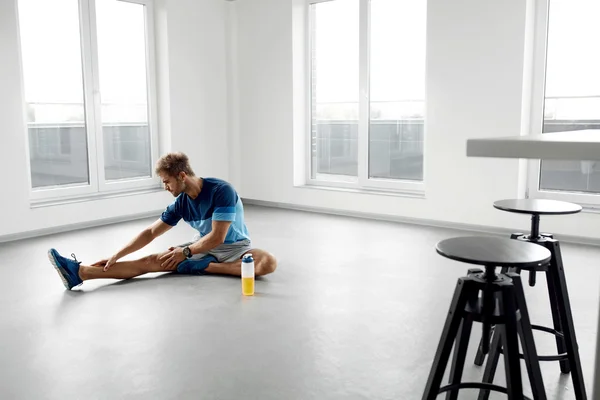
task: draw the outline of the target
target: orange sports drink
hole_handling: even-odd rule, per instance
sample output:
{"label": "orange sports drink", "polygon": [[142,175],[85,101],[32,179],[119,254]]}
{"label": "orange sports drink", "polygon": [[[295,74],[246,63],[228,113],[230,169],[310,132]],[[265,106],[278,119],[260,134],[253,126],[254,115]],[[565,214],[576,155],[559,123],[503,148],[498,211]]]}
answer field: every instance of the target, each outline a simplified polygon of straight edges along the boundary
{"label": "orange sports drink", "polygon": [[242,291],[243,295],[248,296],[254,295],[255,285],[255,273],[254,262],[253,258],[251,254],[246,254],[242,259],[241,273],[242,281]]}

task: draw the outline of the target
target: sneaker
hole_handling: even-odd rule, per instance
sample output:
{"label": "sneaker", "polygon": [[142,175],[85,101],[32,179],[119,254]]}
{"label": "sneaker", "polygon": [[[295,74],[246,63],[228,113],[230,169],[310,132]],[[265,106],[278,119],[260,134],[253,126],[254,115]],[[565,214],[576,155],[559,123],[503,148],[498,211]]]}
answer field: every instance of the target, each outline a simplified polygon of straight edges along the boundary
{"label": "sneaker", "polygon": [[76,258],[74,254],[72,254],[73,260],[63,257],[54,249],[50,249],[48,252],[48,258],[58,273],[65,287],[69,290],[83,283],[82,279],[79,276],[79,267],[81,263]]}

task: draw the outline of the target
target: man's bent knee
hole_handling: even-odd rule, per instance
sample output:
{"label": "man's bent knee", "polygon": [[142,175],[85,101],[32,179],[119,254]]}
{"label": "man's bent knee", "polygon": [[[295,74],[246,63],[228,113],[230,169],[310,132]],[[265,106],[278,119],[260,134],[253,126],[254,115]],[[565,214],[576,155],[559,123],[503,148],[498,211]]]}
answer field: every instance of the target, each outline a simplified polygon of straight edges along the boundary
{"label": "man's bent knee", "polygon": [[262,275],[266,275],[272,273],[276,270],[277,266],[277,261],[275,257],[271,254],[270,253],[266,253],[261,261],[260,266],[256,272],[258,276]]}

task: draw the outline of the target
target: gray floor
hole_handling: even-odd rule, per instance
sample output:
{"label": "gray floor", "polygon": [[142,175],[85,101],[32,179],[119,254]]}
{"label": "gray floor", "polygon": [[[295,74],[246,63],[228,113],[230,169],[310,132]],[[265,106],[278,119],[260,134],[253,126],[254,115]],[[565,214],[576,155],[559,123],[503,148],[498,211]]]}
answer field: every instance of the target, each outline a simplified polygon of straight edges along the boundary
{"label": "gray floor", "polygon": [[[37,238],[0,245],[0,302],[2,306],[0,325],[0,399],[8,399],[279,399],[420,399],[457,277],[468,267],[436,255],[433,247],[438,240],[468,232],[247,206],[247,220],[256,246],[268,249],[280,259],[277,272],[257,282],[257,296],[243,299],[238,278],[154,274],[128,281],[107,280],[87,282],[76,291],[67,292],[46,259],[46,250],[51,247],[89,263],[110,255],[152,220],[145,220]],[[587,388],[590,398],[598,306],[600,248],[564,244],[563,251]],[[542,365],[549,399],[574,399],[569,376],[561,376],[556,362]],[[526,288],[529,306],[535,323],[550,324],[543,280],[534,288]],[[182,224],[134,256],[160,251],[193,236],[192,230]],[[555,352],[553,338],[542,334],[536,336],[540,354]],[[481,380],[482,369],[468,362],[464,379]],[[471,361],[481,330],[476,325],[469,356]],[[476,399],[476,391],[463,391],[460,399]],[[496,383],[503,384],[501,365]],[[491,398],[504,399],[502,394]]]}

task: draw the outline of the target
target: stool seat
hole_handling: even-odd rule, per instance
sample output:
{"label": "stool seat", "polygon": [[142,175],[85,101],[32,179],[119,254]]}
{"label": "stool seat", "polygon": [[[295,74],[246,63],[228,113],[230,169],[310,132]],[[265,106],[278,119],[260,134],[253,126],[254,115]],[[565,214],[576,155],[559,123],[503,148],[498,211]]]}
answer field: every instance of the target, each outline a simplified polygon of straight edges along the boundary
{"label": "stool seat", "polygon": [[562,201],[542,199],[507,199],[494,202],[494,207],[500,210],[518,213],[536,215],[559,215],[574,214],[579,212],[583,209],[580,205]]}
{"label": "stool seat", "polygon": [[532,243],[514,240],[506,238],[490,237],[466,236],[468,237],[456,237],[440,241],[436,246],[436,251],[443,256],[458,261],[472,264],[499,267],[513,267],[525,269],[548,263],[551,258],[551,254],[549,250],[541,246]]}

